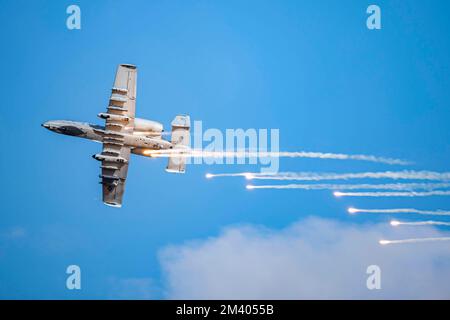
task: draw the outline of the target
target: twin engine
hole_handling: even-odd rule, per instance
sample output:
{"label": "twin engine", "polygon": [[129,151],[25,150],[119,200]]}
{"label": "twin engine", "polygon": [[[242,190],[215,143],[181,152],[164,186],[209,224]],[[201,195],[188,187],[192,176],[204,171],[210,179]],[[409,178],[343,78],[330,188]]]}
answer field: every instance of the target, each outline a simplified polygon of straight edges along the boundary
{"label": "twin engine", "polygon": [[143,136],[153,135],[151,136],[160,135],[163,131],[163,125],[160,123],[155,121],[144,119],[139,118],[135,118],[134,121],[134,135],[145,135]]}

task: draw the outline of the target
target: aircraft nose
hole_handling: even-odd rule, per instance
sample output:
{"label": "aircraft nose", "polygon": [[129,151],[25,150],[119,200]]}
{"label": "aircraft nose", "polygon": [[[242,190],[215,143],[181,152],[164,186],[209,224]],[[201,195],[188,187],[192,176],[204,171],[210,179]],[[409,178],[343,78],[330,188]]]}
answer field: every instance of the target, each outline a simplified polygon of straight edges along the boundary
{"label": "aircraft nose", "polygon": [[50,126],[49,122],[45,122],[40,125],[43,127],[49,129],[51,128],[51,124]]}

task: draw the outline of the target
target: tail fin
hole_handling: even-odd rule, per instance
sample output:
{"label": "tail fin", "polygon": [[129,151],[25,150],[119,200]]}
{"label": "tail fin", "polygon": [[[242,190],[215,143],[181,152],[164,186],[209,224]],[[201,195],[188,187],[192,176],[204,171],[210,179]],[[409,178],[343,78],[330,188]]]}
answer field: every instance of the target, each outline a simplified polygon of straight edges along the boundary
{"label": "tail fin", "polygon": [[[189,147],[190,143],[190,116],[179,115],[174,118],[171,124],[172,128],[171,141],[174,146],[174,149],[184,149]],[[178,173],[184,173],[186,164],[186,158],[181,156],[171,155],[168,159],[168,165],[166,169],[167,172]]]}

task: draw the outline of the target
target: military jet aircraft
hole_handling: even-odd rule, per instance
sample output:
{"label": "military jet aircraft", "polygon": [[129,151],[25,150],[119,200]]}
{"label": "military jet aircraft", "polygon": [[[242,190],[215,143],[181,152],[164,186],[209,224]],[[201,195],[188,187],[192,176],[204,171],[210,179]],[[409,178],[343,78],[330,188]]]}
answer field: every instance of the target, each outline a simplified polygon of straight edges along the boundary
{"label": "military jet aircraft", "polygon": [[[152,150],[180,149],[188,149],[190,144],[190,117],[185,115],[178,115],[172,122],[171,141],[163,140],[163,125],[155,121],[137,118],[135,116],[137,70],[136,66],[127,64],[120,64],[117,69],[107,111],[97,116],[105,120],[105,126],[79,122],[60,120],[44,122],[42,126],[57,133],[93,140],[103,144],[103,148],[101,153],[93,155],[93,158],[101,162],[101,169],[100,182],[103,186],[103,202],[107,205],[121,208],[130,157],[130,153],[146,156],[151,156]],[[185,173],[185,157],[177,156],[176,152],[168,156],[168,165],[165,171],[177,173]]]}

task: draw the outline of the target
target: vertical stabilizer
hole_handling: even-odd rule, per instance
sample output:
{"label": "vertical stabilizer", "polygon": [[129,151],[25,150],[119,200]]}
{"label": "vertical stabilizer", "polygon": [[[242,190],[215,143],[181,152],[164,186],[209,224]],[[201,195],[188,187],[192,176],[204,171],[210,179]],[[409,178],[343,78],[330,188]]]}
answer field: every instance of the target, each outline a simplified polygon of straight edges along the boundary
{"label": "vertical stabilizer", "polygon": [[[171,124],[172,128],[171,137],[171,141],[174,146],[174,149],[187,149],[190,145],[190,117],[186,115],[179,115],[174,118]],[[172,155],[168,159],[168,165],[166,169],[167,172],[178,173],[185,173],[186,158],[182,156]]]}

